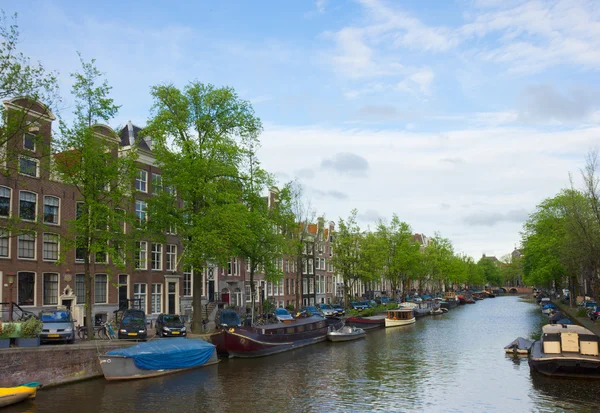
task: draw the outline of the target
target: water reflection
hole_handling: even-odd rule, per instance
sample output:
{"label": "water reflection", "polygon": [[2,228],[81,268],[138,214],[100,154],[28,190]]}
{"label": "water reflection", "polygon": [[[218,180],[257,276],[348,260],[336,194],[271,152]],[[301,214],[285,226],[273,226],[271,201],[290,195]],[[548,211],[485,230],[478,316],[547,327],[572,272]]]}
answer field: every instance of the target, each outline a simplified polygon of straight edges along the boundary
{"label": "water reflection", "polygon": [[199,411],[222,412],[384,412],[425,411],[429,412],[534,411],[553,412],[592,411],[600,389],[600,382],[559,380],[531,374],[526,358],[506,358],[503,347],[519,336],[529,338],[540,330],[544,320],[537,305],[516,297],[499,297],[478,302],[474,305],[457,308],[442,316],[420,319],[413,325],[370,332],[364,340],[345,343],[324,343],[261,359],[227,359],[215,366],[160,378],[139,381],[108,383],[102,379],[41,391],[34,402],[11,408],[6,412],[55,412],[59,405],[61,413],[100,412],[195,412]]}

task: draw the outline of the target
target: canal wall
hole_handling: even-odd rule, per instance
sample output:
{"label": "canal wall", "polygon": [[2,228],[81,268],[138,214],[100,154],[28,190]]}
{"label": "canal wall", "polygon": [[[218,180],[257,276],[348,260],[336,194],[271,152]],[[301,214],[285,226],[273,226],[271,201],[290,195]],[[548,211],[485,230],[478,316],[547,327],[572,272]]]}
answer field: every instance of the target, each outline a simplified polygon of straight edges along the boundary
{"label": "canal wall", "polygon": [[0,387],[9,387],[33,381],[38,382],[44,386],[54,386],[101,376],[102,372],[97,357],[104,352],[119,348],[133,346],[136,342],[128,342],[116,341],[99,341],[68,345],[59,345],[43,346],[32,348],[13,348],[0,350]]}

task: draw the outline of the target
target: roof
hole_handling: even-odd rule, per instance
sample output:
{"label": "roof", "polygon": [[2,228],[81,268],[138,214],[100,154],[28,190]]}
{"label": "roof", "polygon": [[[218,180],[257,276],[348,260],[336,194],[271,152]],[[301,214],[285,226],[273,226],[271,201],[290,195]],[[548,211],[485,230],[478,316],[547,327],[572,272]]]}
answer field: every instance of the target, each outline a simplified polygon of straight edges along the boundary
{"label": "roof", "polygon": [[120,141],[120,146],[129,146],[137,143],[138,147],[147,151],[151,151],[151,149],[146,142],[140,135],[142,128],[133,124],[131,121],[128,121],[127,125],[121,129],[119,133]]}

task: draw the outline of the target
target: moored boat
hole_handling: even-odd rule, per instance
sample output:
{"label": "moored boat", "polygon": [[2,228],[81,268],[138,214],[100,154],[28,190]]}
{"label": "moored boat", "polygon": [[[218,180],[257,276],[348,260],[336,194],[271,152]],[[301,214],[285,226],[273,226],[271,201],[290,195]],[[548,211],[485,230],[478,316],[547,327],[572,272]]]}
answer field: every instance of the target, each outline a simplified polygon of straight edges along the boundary
{"label": "moored boat", "polygon": [[366,332],[361,328],[350,326],[344,326],[339,329],[330,331],[327,334],[327,340],[334,342],[339,342],[350,341],[366,337]]}
{"label": "moored boat", "polygon": [[345,324],[348,326],[358,327],[363,329],[368,330],[385,327],[385,321],[386,315],[374,315],[376,316],[360,317],[351,317],[346,319]]}
{"label": "moored boat", "polygon": [[596,378],[600,380],[600,373],[599,338],[589,330],[583,327],[575,325],[557,325],[546,325],[542,327],[542,336],[540,340],[533,343],[530,353],[529,364],[532,369],[542,374],[552,376]]}
{"label": "moored boat", "polygon": [[519,337],[508,345],[504,347],[506,354],[527,355],[532,347],[533,342],[521,337]]}
{"label": "moored boat", "polygon": [[223,346],[230,356],[239,357],[259,357],[278,353],[310,345],[325,340],[330,327],[337,328],[342,326],[341,320],[337,318],[324,318],[320,316],[311,316],[304,318],[298,318],[289,323],[272,324],[256,327],[233,327],[223,330]]}
{"label": "moored boat", "polygon": [[411,324],[415,323],[416,319],[413,313],[413,310],[409,308],[401,308],[393,310],[388,310],[385,320],[385,328],[391,327],[402,326]]}
{"label": "moored boat", "polygon": [[214,364],[218,362],[215,346],[202,340],[179,338],[163,339],[139,344],[131,347],[114,350],[99,356],[100,365],[106,380],[123,380],[149,378]]}
{"label": "moored boat", "polygon": [[32,382],[19,386],[3,388],[0,388],[0,407],[3,407],[18,403],[28,399],[32,399],[36,397],[37,389],[41,386],[36,382]]}

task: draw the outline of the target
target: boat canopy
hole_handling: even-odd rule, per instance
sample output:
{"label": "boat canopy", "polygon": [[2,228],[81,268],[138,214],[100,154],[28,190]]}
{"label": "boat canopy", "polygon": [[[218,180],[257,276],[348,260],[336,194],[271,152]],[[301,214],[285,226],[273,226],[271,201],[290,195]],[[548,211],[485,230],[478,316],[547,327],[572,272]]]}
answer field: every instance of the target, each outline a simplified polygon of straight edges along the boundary
{"label": "boat canopy", "polygon": [[108,352],[107,355],[112,356],[121,356],[133,359],[134,363],[139,369],[148,370],[163,370],[189,368],[199,366],[205,364],[210,358],[215,350],[215,346],[202,340],[181,338],[175,338],[142,343],[132,347],[115,350]]}

